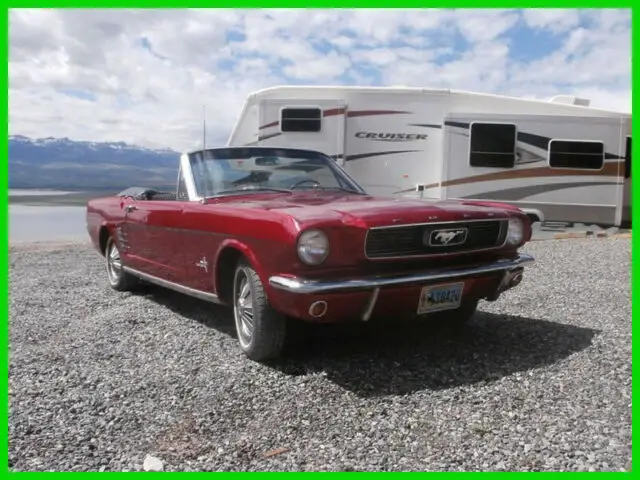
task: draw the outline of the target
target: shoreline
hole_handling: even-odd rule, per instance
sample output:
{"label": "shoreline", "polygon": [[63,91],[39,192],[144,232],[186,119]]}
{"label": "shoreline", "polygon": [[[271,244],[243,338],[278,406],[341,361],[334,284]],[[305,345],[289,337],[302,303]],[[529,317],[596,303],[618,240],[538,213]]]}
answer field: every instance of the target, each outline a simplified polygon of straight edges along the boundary
{"label": "shoreline", "polygon": [[105,195],[98,192],[92,191],[85,191],[83,192],[53,195],[44,194],[32,195],[14,195],[8,197],[8,206],[27,206],[50,207],[70,206],[85,207],[89,200]]}

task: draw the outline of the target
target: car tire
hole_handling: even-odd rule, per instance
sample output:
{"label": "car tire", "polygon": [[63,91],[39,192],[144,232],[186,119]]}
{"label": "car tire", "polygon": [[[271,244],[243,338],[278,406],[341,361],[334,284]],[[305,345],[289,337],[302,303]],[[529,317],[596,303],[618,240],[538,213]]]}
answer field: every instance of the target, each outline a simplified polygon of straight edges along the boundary
{"label": "car tire", "polygon": [[109,237],[105,250],[105,265],[107,273],[107,279],[110,287],[117,291],[129,291],[138,283],[135,277],[124,270],[122,261],[118,247],[113,237]]}
{"label": "car tire", "polygon": [[233,312],[237,335],[241,350],[249,359],[260,362],[278,357],[285,346],[287,327],[287,321],[286,317],[272,308],[269,304],[263,285],[254,269],[245,259],[241,259],[236,266],[233,282]]}

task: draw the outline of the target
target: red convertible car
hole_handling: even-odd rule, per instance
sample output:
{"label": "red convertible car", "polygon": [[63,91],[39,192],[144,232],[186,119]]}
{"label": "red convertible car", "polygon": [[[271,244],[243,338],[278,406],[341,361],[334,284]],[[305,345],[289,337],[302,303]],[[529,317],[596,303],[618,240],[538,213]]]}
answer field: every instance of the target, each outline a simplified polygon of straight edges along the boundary
{"label": "red convertible car", "polygon": [[238,147],[209,149],[181,155],[176,192],[162,192],[146,188],[131,188],[111,197],[90,200],[87,206],[87,226],[92,242],[105,259],[107,279],[113,290],[129,290],[141,282],[150,282],[191,296],[233,307],[239,347],[249,358],[260,361],[279,356],[286,339],[288,319],[316,322],[368,321],[373,318],[430,317],[461,324],[472,318],[480,299],[494,301],[505,291],[521,283],[523,268],[534,258],[517,250],[531,238],[530,219],[515,206],[493,203],[377,197],[369,195],[330,157],[317,151],[284,148]]}

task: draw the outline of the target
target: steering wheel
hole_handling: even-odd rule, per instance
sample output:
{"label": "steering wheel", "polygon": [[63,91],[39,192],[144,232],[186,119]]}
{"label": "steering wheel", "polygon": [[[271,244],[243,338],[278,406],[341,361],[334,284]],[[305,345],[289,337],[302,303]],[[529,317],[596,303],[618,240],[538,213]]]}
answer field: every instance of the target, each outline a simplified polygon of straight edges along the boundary
{"label": "steering wheel", "polygon": [[295,183],[290,186],[290,189],[295,189],[296,187],[305,183],[312,183],[319,187],[321,186],[321,183],[315,180],[311,179],[305,179]]}

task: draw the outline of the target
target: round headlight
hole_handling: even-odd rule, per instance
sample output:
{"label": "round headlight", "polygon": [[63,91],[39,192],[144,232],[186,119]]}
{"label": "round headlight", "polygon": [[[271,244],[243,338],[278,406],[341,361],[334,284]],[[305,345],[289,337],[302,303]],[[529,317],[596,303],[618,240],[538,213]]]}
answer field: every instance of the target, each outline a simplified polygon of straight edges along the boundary
{"label": "round headlight", "polygon": [[524,234],[524,226],[522,221],[518,218],[511,218],[509,221],[508,231],[506,240],[507,244],[513,246],[518,245],[522,242]]}
{"label": "round headlight", "polygon": [[329,251],[329,241],[325,233],[319,230],[308,230],[299,236],[297,247],[298,256],[303,262],[309,265],[319,265],[327,258]]}

